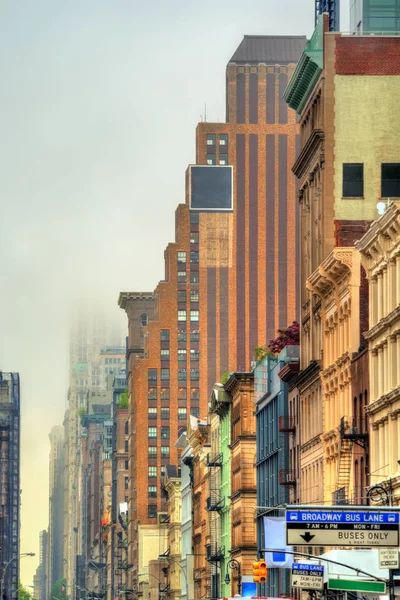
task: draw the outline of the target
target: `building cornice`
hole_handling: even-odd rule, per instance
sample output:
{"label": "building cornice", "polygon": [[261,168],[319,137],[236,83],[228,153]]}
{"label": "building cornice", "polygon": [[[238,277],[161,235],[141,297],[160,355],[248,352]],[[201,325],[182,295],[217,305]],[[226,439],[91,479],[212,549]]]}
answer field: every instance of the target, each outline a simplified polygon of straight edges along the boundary
{"label": "building cornice", "polygon": [[355,248],[349,247],[336,247],[310,276],[306,282],[307,289],[325,300],[333,291],[338,292],[341,287],[347,283],[350,285],[359,285],[360,281],[360,257],[359,253]]}
{"label": "building cornice", "polygon": [[[363,334],[365,339],[369,341],[373,341],[373,340],[384,332],[389,330],[396,321],[400,323],[400,304],[386,316],[381,319],[378,323],[367,332]],[[390,331],[390,336],[399,331]],[[373,350],[373,348],[370,349]]]}
{"label": "building cornice", "polygon": [[311,135],[302,149],[299,155],[292,168],[292,172],[300,179],[303,175],[307,168],[309,164],[311,159],[315,154],[319,146],[321,150],[320,158],[318,162],[323,164],[324,160],[323,145],[322,143],[325,137],[324,131],[320,129],[314,129]]}
{"label": "building cornice", "polygon": [[151,292],[120,292],[118,300],[118,304],[121,309],[126,309],[128,302],[141,300],[139,301],[148,300],[154,300],[154,294]]}
{"label": "building cornice", "polygon": [[[382,409],[390,407],[396,401],[400,400],[400,385],[386,394],[382,396],[364,408],[367,415],[371,416],[376,414]],[[400,409],[395,411],[396,415],[400,410]]]}

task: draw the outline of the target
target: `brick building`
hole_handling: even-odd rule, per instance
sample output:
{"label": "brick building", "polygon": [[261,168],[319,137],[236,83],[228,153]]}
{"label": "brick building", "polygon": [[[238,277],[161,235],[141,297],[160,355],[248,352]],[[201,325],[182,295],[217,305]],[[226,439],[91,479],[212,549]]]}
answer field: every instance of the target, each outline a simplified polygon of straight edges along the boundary
{"label": "brick building", "polygon": [[[157,557],[162,535],[158,515],[166,510],[165,500],[160,496],[157,474],[162,474],[167,464],[179,465],[180,449],[173,446],[189,416],[206,417],[208,399],[214,384],[227,371],[250,369],[255,347],[274,337],[276,329],[293,321],[297,314],[297,256],[298,230],[295,178],[289,169],[295,160],[298,126],[295,113],[289,109],[281,97],[305,44],[304,36],[245,36],[227,67],[227,123],[199,123],[196,135],[196,165],[189,166],[186,175],[185,205],[179,205],[176,211],[175,241],[167,246],[165,253],[165,275],[154,291],[154,315],[146,321],[144,310],[144,353],[133,341],[133,323],[137,328],[141,314],[131,314],[135,295],[121,294],[119,303],[129,314],[128,384],[130,396],[129,423],[129,495],[128,562],[133,565],[131,584],[139,573],[146,572],[148,561]],[[140,548],[141,533],[146,527],[153,532],[147,548]],[[156,543],[158,530],[161,537]]]}
{"label": "brick building", "polygon": [[[306,287],[306,281],[319,267],[336,246],[352,246],[366,232],[378,213],[377,205],[391,195],[396,178],[396,164],[400,149],[399,140],[393,129],[396,100],[400,83],[400,39],[396,37],[359,36],[351,37],[328,31],[327,15],[319,17],[317,27],[302,56],[284,95],[288,103],[300,116],[300,152],[293,169],[299,181],[300,220],[301,224],[300,247],[301,275],[300,298],[301,349],[300,372],[297,384],[299,389],[301,413],[320,415],[304,440],[301,452],[302,470],[320,469],[323,452],[321,437],[323,422],[322,384],[320,374],[323,359],[322,348],[326,325],[321,307],[321,299]],[[360,307],[360,333],[367,331],[368,288],[361,270]],[[307,486],[302,485],[301,501],[321,500],[320,493],[309,495]],[[360,346],[365,344],[361,335]]]}

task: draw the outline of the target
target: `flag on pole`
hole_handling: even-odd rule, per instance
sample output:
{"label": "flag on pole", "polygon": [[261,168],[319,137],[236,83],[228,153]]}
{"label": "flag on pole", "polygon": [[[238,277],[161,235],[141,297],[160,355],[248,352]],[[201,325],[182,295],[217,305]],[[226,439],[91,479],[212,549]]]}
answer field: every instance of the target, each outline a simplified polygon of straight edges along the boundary
{"label": "flag on pole", "polygon": [[270,517],[264,516],[264,531],[265,547],[273,549],[275,550],[272,552],[265,552],[265,560],[268,566],[274,568],[291,568],[293,561],[293,555],[285,553],[285,550],[289,551],[293,551],[293,546],[286,546],[286,532],[285,517]]}

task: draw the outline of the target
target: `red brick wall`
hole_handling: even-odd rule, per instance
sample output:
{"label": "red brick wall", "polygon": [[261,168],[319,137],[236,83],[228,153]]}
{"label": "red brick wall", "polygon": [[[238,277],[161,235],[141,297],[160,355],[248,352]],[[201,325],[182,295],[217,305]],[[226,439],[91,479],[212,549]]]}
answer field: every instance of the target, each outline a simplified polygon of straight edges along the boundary
{"label": "red brick wall", "polygon": [[352,37],[347,37],[337,36],[336,43],[336,73],[340,75],[400,75],[400,38],[396,37],[372,37],[374,36],[362,37],[358,36]]}

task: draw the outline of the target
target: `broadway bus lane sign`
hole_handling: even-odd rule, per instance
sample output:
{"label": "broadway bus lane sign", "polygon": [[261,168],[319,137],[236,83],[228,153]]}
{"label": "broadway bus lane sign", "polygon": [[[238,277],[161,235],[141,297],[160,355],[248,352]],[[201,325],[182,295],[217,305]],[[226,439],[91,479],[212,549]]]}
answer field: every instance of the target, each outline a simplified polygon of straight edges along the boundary
{"label": "broadway bus lane sign", "polygon": [[314,509],[286,509],[287,545],[329,546],[392,547],[399,545],[399,512],[391,511],[360,510]]}
{"label": "broadway bus lane sign", "polygon": [[298,563],[293,563],[292,568],[291,586],[298,588],[305,589],[322,590],[324,585],[324,567],[319,565]]}

